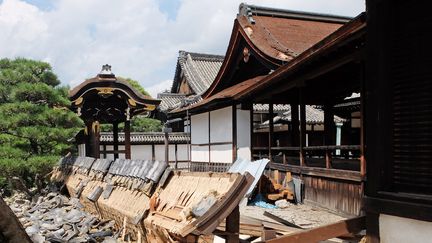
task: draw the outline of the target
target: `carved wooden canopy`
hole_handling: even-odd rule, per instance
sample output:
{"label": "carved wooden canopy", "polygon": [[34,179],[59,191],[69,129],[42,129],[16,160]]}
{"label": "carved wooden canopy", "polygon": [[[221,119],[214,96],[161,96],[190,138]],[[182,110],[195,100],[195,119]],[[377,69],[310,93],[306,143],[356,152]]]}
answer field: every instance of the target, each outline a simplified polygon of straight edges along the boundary
{"label": "carved wooden canopy", "polygon": [[116,77],[111,71],[111,66],[104,65],[101,72],[94,78],[88,79],[73,89],[69,93],[69,98],[72,102],[70,108],[80,116],[85,122],[98,121],[101,123],[114,123],[127,121],[135,115],[148,113],[154,111],[156,107],[160,104],[160,100],[154,99],[141,93],[134,88],[124,79]]}

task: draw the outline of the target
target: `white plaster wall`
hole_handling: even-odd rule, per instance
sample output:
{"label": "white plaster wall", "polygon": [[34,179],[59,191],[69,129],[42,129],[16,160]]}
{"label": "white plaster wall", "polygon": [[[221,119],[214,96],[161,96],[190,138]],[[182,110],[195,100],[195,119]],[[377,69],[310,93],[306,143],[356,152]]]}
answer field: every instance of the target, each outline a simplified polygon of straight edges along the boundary
{"label": "white plaster wall", "polygon": [[232,106],[231,106],[213,111],[210,112],[210,139],[211,143],[220,142],[232,142]]}
{"label": "white plaster wall", "polygon": [[228,163],[232,163],[232,144],[228,144],[226,145],[213,145],[209,148],[211,149],[210,156],[211,162]]}
{"label": "white plaster wall", "polygon": [[85,157],[86,152],[85,148],[85,144],[79,144],[78,147],[78,156],[83,157]]}
{"label": "white plaster wall", "polygon": [[429,222],[399,217],[382,214],[380,214],[379,219],[380,242],[385,243],[405,243],[432,242],[432,222]]}
{"label": "white plaster wall", "polygon": [[131,145],[131,158],[133,159],[148,160],[152,160],[152,146],[150,145]]}
{"label": "white plaster wall", "polygon": [[193,146],[192,144],[191,149],[191,161],[196,162],[208,162],[209,160],[209,153],[208,146]]}
{"label": "white plaster wall", "polygon": [[[107,159],[114,159],[114,154],[107,154]],[[122,153],[118,155],[120,159],[125,159],[125,155],[126,154]],[[111,145],[107,145],[106,148],[108,150],[113,150],[113,146]],[[125,150],[124,145],[119,145],[118,149],[121,150]],[[103,146],[100,146],[100,151],[103,151]],[[103,154],[101,154],[100,158],[103,158]]]}
{"label": "white plaster wall", "polygon": [[177,145],[177,150],[178,148],[177,154],[179,162],[180,161],[187,161],[189,160],[188,156],[188,152],[189,148],[187,144],[180,144],[182,145]]}
{"label": "white plaster wall", "polygon": [[237,125],[236,123],[237,129],[237,157],[240,158],[251,160],[251,151],[250,144],[251,146],[250,121],[250,112],[249,110],[245,110],[237,109]]}
{"label": "white plaster wall", "polygon": [[208,113],[200,113],[202,114],[192,115],[191,118],[191,143],[194,144],[201,144],[208,143],[209,139],[208,135],[209,131],[208,122]]}
{"label": "white plaster wall", "polygon": [[163,145],[157,144],[159,145],[155,145],[155,160],[164,161],[165,161],[165,145],[161,144]]}

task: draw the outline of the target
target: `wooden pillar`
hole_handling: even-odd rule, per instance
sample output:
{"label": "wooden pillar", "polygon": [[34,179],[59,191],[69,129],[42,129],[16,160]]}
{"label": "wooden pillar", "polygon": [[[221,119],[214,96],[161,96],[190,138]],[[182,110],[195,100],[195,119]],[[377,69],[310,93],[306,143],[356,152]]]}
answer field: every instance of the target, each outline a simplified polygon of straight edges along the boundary
{"label": "wooden pillar", "polygon": [[253,104],[251,104],[250,111],[250,144],[251,160],[254,160],[254,156],[253,158],[254,152],[254,144],[254,113]]}
{"label": "wooden pillar", "polygon": [[91,137],[92,131],[91,133],[92,127],[92,122],[88,122],[86,123],[85,134],[85,156],[90,157],[92,156],[92,141]]}
{"label": "wooden pillar", "polygon": [[175,147],[175,168],[177,171],[178,167],[178,145],[176,142]]}
{"label": "wooden pillar", "polygon": [[113,145],[114,155],[114,159],[118,159],[119,158],[119,154],[118,152],[119,148],[118,131],[118,124],[119,123],[115,122],[111,125],[113,125]]}
{"label": "wooden pillar", "polygon": [[125,122],[124,128],[125,138],[125,158],[127,159],[131,159],[131,150],[130,133],[130,121],[128,120],[126,121]]}
{"label": "wooden pillar", "polygon": [[274,130],[274,124],[273,117],[274,119],[273,104],[271,101],[269,104],[269,125],[268,148],[269,159],[272,163],[273,162],[272,153],[273,142]]}
{"label": "wooden pillar", "polygon": [[364,127],[365,103],[365,65],[363,60],[362,65],[362,73],[360,97],[360,174],[363,180],[366,176],[366,169],[365,148],[365,131]]}
{"label": "wooden pillar", "polygon": [[95,121],[91,123],[89,134],[90,135],[90,139],[91,149],[90,156],[94,158],[100,158],[100,146],[99,139],[100,141],[99,130],[99,122],[97,121]]}
{"label": "wooden pillar", "polygon": [[[333,105],[329,104],[325,104],[327,105],[324,105],[324,145],[335,145],[335,129],[334,116]],[[332,150],[330,150],[326,149],[325,153],[326,163],[326,168],[331,168],[332,152]]]}
{"label": "wooden pillar", "polygon": [[232,161],[233,163],[236,161],[237,157],[237,109],[236,105],[233,105],[232,108]]}
{"label": "wooden pillar", "polygon": [[291,131],[291,137],[292,141],[291,142],[292,146],[299,146],[299,108],[297,104],[290,104],[291,110]]}
{"label": "wooden pillar", "polygon": [[[164,139],[165,155],[165,160],[168,165],[169,163],[169,142],[168,131],[164,131]],[[166,129],[168,128],[163,128]]]}
{"label": "wooden pillar", "polygon": [[238,204],[235,208],[226,219],[226,232],[228,233],[226,241],[228,243],[238,243],[239,241],[240,221],[240,215],[239,208]]}
{"label": "wooden pillar", "polygon": [[300,95],[300,166],[305,166],[305,154],[304,149],[306,142],[306,110],[305,105],[302,99],[302,95]]}
{"label": "wooden pillar", "polygon": [[152,161],[155,161],[155,145],[153,142],[151,146],[152,146]]}

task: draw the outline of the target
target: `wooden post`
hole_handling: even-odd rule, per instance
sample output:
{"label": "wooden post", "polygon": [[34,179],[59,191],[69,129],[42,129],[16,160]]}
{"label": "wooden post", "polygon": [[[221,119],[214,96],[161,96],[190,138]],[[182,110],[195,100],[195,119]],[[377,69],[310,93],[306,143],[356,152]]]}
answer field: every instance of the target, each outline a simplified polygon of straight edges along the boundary
{"label": "wooden post", "polygon": [[299,146],[299,123],[299,108],[297,104],[290,104],[291,110],[291,125],[292,131],[291,136],[292,142],[291,140],[292,146]]}
{"label": "wooden post", "polygon": [[239,206],[236,206],[235,208],[226,219],[226,232],[228,233],[226,241],[228,243],[238,243],[239,241],[240,221],[240,217]]}
{"label": "wooden post", "polygon": [[85,129],[86,133],[85,146],[85,156],[90,157],[92,156],[92,131],[91,133],[92,127],[92,122],[88,122],[90,123],[86,123],[86,127]]}
{"label": "wooden post", "polygon": [[111,125],[113,125],[113,145],[114,155],[114,159],[118,159],[119,158],[119,154],[118,152],[119,148],[118,148],[119,143],[118,138],[118,124],[119,123],[115,122]]}
{"label": "wooden post", "polygon": [[100,158],[100,152],[99,133],[99,122],[97,121],[93,121],[95,122],[92,122],[90,127],[91,127],[89,132],[90,136],[91,152],[91,157],[96,158]]}
{"label": "wooden post", "polygon": [[175,147],[175,168],[177,171],[178,167],[178,145],[176,142]]}
{"label": "wooden post", "polygon": [[130,133],[130,121],[128,120],[126,121],[125,122],[124,128],[125,138],[125,158],[127,159],[131,159],[131,150]]}
{"label": "wooden post", "polygon": [[232,161],[233,163],[236,161],[237,157],[237,110],[236,105],[233,105],[232,108]]}
{"label": "wooden post", "polygon": [[300,107],[300,166],[304,166],[306,165],[305,161],[305,157],[304,148],[306,140],[306,112],[305,105],[301,100]]}
{"label": "wooden post", "polygon": [[152,161],[155,161],[155,145],[156,144],[152,143]]}
{"label": "wooden post", "polygon": [[[169,163],[169,144],[168,131],[166,130],[164,132],[164,138],[165,154],[165,160],[168,165]],[[166,129],[167,129],[168,128],[163,128]]]}
{"label": "wooden post", "polygon": [[365,149],[365,131],[364,127],[365,103],[365,73],[365,66],[363,61],[362,66],[362,79],[360,97],[360,174],[363,180],[364,179],[365,179],[366,174],[366,170]]}
{"label": "wooden post", "polygon": [[[324,105],[324,145],[335,145],[335,129],[334,116],[333,107],[331,104],[328,104]],[[327,149],[326,148],[325,154],[326,164],[326,168],[329,168],[328,169],[332,167],[331,162],[332,164],[332,151]]]}
{"label": "wooden post", "polygon": [[269,104],[269,127],[268,148],[268,152],[269,156],[268,156],[270,161],[273,162],[272,152],[273,142],[274,123],[273,120],[274,113],[273,112],[273,104],[271,101]]}

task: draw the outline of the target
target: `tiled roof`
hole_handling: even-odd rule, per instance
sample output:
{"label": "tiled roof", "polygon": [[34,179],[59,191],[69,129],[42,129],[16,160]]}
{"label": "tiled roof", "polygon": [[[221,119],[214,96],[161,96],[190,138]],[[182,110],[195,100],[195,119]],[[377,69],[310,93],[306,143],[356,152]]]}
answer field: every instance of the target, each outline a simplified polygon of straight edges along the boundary
{"label": "tiled roof", "polygon": [[168,93],[159,93],[157,96],[157,98],[161,100],[161,102],[159,108],[162,111],[169,111],[179,106],[181,103],[186,97],[184,94]]}
{"label": "tiled roof", "polygon": [[[306,105],[306,123],[311,124],[320,124],[324,123],[324,112],[321,110],[309,105]],[[291,110],[289,105],[288,107],[289,109],[281,115],[276,116],[273,118],[273,122],[276,123],[285,121],[286,122],[290,122],[291,120]],[[339,123],[345,122],[345,119],[341,118],[337,116],[334,116],[334,122]],[[266,125],[270,122],[269,121],[265,121],[262,125]]]}
{"label": "tiled roof", "polygon": [[[135,132],[131,134],[131,143],[141,144],[164,143],[164,132],[143,133],[145,132]],[[174,133],[169,133],[168,138],[170,143],[188,143],[190,140],[190,134],[181,132],[172,132]],[[102,132],[100,136],[100,143],[113,143],[113,134],[108,132]],[[124,144],[125,138],[124,133],[119,133],[119,142]]]}
{"label": "tiled roof", "polygon": [[238,19],[243,28],[248,29],[249,37],[254,44],[265,53],[285,62],[290,60],[312,46],[337,29],[343,24],[349,21],[349,17],[297,11],[278,9],[244,4],[240,4]]}
{"label": "tiled roof", "polygon": [[200,94],[207,90],[207,89],[214,80],[221,66],[224,56],[207,54],[187,52],[185,51],[179,51],[179,55],[177,64],[176,71],[171,90],[171,93],[177,93],[180,85],[181,77],[182,71],[189,85],[195,94]]}
{"label": "tiled roof", "polygon": [[[269,104],[253,104],[253,109],[255,113],[267,113],[269,110]],[[274,113],[278,113],[285,112],[290,110],[290,105],[284,104],[275,104],[274,103],[273,108]]]}

